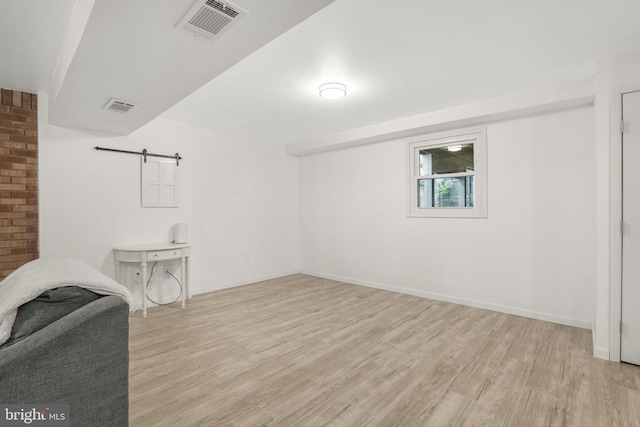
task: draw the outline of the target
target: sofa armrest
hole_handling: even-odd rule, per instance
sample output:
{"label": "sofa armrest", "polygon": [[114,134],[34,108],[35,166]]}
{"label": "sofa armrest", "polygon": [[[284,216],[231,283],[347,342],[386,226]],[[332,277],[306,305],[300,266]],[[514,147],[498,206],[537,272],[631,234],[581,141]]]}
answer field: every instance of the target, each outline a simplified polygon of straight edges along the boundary
{"label": "sofa armrest", "polygon": [[70,404],[70,426],[128,426],[128,306],[120,297],[106,296],[84,306],[17,343],[5,348],[0,347],[0,403],[47,403]]}

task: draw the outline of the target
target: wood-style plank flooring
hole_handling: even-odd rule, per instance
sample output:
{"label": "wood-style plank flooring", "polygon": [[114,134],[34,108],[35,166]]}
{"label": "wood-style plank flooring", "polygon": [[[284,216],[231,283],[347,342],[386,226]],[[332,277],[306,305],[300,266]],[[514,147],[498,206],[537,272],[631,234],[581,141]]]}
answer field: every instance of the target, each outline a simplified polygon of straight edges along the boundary
{"label": "wood-style plank flooring", "polygon": [[179,304],[152,308],[145,320],[136,312],[130,320],[130,426],[470,426],[640,426],[640,367],[611,363],[593,357],[591,331],[302,275],[295,275],[193,297],[184,311]]}

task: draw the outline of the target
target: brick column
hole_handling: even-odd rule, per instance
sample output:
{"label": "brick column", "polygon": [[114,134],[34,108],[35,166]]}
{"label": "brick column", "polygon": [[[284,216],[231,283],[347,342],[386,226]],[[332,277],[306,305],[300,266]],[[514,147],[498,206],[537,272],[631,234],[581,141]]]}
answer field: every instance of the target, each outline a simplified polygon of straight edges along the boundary
{"label": "brick column", "polygon": [[13,90],[0,89],[0,280],[4,279],[7,275],[20,266],[39,257],[38,232],[38,159],[37,142],[38,138],[37,123],[37,95]]}

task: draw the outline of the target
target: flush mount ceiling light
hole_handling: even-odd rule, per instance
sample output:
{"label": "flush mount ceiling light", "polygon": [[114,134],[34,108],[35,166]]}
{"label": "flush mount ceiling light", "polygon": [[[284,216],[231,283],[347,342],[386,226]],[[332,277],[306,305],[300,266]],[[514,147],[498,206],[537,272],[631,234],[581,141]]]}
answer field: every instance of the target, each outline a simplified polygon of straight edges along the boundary
{"label": "flush mount ceiling light", "polygon": [[319,86],[319,95],[323,98],[332,100],[339,99],[346,96],[346,92],[347,88],[345,84],[340,83],[336,82],[329,82]]}
{"label": "flush mount ceiling light", "polygon": [[451,152],[456,152],[462,150],[462,145],[452,145],[447,147],[447,150]]}

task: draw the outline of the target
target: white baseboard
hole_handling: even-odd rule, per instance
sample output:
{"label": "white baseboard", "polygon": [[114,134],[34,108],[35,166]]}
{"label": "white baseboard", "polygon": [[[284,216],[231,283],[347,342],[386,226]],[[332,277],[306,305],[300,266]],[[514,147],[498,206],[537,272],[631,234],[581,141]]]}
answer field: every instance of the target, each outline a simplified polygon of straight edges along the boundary
{"label": "white baseboard", "polygon": [[221,284],[217,284],[213,286],[209,287],[200,287],[190,290],[191,296],[212,292],[219,290],[242,286],[252,284],[258,282],[275,279],[291,275],[301,273],[297,270],[273,275],[254,277],[254,278],[237,281],[229,282]]}
{"label": "white baseboard", "polygon": [[592,325],[591,322],[547,313],[490,303],[471,299],[457,297],[441,294],[394,286],[387,285],[383,284],[316,272],[302,270],[300,273],[327,279],[348,283],[379,289],[411,295],[435,300],[447,302],[509,314],[571,326],[578,327],[584,329],[591,329]]}

